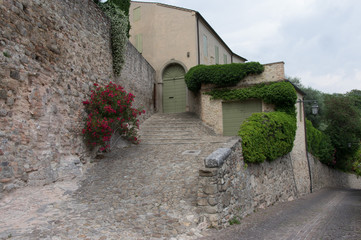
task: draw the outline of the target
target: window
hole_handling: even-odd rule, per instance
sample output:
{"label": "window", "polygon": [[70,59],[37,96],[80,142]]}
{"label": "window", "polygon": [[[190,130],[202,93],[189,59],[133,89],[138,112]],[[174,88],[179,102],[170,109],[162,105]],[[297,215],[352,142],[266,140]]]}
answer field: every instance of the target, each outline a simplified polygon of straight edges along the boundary
{"label": "window", "polygon": [[227,64],[227,55],[225,53],[223,57],[224,59],[224,64]]}
{"label": "window", "polygon": [[139,34],[135,36],[135,46],[137,50],[141,53],[142,53],[143,49],[143,43],[142,34]]}
{"label": "window", "polygon": [[206,57],[208,57],[208,45],[207,36],[205,35],[203,35],[203,55]]}
{"label": "window", "polygon": [[215,63],[218,64],[219,64],[219,47],[217,46],[215,46]]}
{"label": "window", "polygon": [[133,21],[135,22],[140,20],[141,16],[141,10],[140,12],[141,8],[140,7],[136,7],[138,8],[133,9]]}

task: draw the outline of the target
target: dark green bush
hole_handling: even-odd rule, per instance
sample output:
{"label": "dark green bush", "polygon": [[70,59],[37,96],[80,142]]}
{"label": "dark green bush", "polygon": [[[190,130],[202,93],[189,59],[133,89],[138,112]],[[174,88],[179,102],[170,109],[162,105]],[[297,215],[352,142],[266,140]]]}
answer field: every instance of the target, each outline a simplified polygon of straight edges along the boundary
{"label": "dark green bush", "polygon": [[331,141],[330,137],[317,129],[313,127],[312,122],[308,120],[306,120],[307,136],[307,143],[308,151],[311,153],[316,157],[323,163],[327,164],[331,164],[334,159],[334,148]]}
{"label": "dark green bush", "polygon": [[236,63],[220,65],[199,65],[194,67],[189,70],[185,76],[185,79],[187,86],[191,91],[196,92],[200,90],[202,84],[214,84],[218,87],[234,86],[247,76],[251,74],[261,74],[264,70],[264,66],[257,62],[251,62],[247,63]]}
{"label": "dark green bush", "polygon": [[242,142],[244,161],[250,163],[261,163],[265,160],[270,161],[274,160],[288,153],[292,150],[296,131],[296,118],[289,114],[282,112],[272,112],[268,113],[255,113],[242,124],[238,135],[242,138]]}
{"label": "dark green bush", "polygon": [[261,99],[265,102],[270,104],[274,104],[276,108],[275,111],[282,111],[291,114],[295,114],[295,105],[297,98],[296,90],[291,83],[287,82],[276,82],[269,84],[260,84],[250,87],[246,88],[234,89],[224,89],[218,90],[216,89],[206,93],[205,94],[211,95],[213,99],[221,99],[229,101],[233,100],[237,100],[242,101],[253,98],[257,99]]}

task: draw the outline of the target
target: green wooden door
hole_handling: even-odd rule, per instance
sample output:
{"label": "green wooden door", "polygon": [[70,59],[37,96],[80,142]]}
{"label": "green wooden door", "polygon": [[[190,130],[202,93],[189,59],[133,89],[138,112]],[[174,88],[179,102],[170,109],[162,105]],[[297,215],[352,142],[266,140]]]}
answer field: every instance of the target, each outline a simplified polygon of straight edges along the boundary
{"label": "green wooden door", "polygon": [[238,135],[238,132],[243,121],[254,113],[257,112],[261,112],[262,110],[262,104],[260,100],[247,100],[249,101],[239,102],[225,102],[222,104],[223,118],[223,135],[226,136],[234,136]]}
{"label": "green wooden door", "polygon": [[185,112],[186,108],[186,86],[184,78],[185,72],[182,66],[176,64],[172,64],[165,69],[163,75],[163,113],[172,113]]}

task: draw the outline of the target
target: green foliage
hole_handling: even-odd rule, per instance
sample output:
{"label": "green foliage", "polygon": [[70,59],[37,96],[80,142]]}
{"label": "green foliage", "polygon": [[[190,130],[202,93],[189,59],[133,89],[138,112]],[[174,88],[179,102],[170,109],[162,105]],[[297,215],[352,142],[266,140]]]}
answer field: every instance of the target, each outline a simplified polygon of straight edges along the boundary
{"label": "green foliage", "polygon": [[238,135],[242,138],[243,153],[245,162],[252,163],[261,163],[265,160],[271,161],[288,153],[292,150],[296,131],[296,118],[289,114],[282,112],[272,112],[268,113],[255,113],[242,124]]}
{"label": "green foliage", "polygon": [[211,95],[213,99],[222,99],[227,101],[236,100],[242,101],[253,98],[257,99],[261,99],[265,102],[270,104],[274,104],[276,108],[275,111],[282,111],[291,114],[295,115],[295,103],[297,99],[296,89],[288,82],[276,82],[269,84],[260,84],[250,87],[246,88],[234,89],[224,89],[218,90],[216,89],[206,93],[205,94]]}
{"label": "green foliage", "polygon": [[334,158],[334,148],[332,145],[330,137],[317,129],[313,126],[311,121],[307,120],[306,119],[307,137],[307,143],[308,151],[318,158],[321,162],[329,165],[333,164]]}
{"label": "green foliage", "polygon": [[234,86],[247,76],[253,74],[261,74],[264,70],[264,66],[257,62],[251,62],[247,63],[236,63],[220,65],[198,65],[190,69],[185,76],[185,80],[188,88],[189,89],[194,92],[198,92],[201,88],[201,84],[214,84],[218,87]]}
{"label": "green foliage", "polygon": [[328,122],[328,125],[325,131],[330,137],[332,143],[336,150],[336,167],[340,168],[344,170],[349,171],[352,169],[353,159],[352,159],[359,147],[361,136],[361,113],[355,106],[353,99],[345,95],[329,95],[325,97],[326,112],[325,116]]}
{"label": "green foliage", "polygon": [[[123,10],[117,5],[117,1],[110,0],[105,3],[98,3],[99,6],[103,11],[109,18],[111,23],[111,42],[113,61],[113,70],[115,75],[119,75],[121,71],[122,66],[124,62],[124,57],[128,36],[127,30],[129,27],[128,18],[129,17],[125,15]],[[129,13],[129,7],[128,10]]]}
{"label": "green foliage", "polygon": [[4,51],[3,54],[5,57],[10,58],[11,56],[8,52]]}
{"label": "green foliage", "polygon": [[229,220],[229,223],[230,225],[241,224],[240,219],[238,217],[234,216],[233,218]]}

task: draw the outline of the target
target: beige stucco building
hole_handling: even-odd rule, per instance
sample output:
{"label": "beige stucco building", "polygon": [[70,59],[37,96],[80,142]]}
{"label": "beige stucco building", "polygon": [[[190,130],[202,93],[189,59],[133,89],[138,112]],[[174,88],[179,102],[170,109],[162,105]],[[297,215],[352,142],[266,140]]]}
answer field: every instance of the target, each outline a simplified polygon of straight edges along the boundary
{"label": "beige stucco building", "polygon": [[199,64],[211,65],[216,64],[241,63],[246,61],[246,59],[234,53],[206,21],[199,12],[183,8],[157,3],[132,1],[129,16],[131,25],[130,36],[130,41],[153,67],[156,71],[157,86],[155,86],[157,102],[157,110],[161,112],[179,112],[190,111],[195,112],[197,98],[194,94],[187,90],[184,80],[184,75],[190,68]]}

